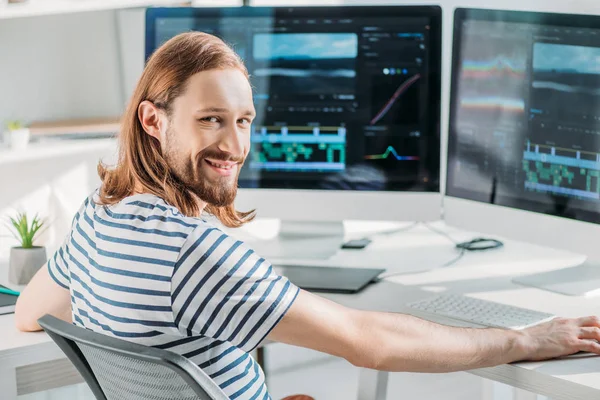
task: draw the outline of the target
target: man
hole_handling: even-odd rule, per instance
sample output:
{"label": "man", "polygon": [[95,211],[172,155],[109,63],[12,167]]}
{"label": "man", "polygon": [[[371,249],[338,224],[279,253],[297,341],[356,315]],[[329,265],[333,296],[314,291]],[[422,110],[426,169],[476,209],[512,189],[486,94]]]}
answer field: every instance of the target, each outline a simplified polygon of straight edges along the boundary
{"label": "man", "polygon": [[202,211],[216,216],[225,226],[238,227],[251,219],[254,214],[235,211],[232,204],[236,194],[237,178],[250,147],[250,126],[255,114],[247,71],[235,53],[216,37],[200,33],[186,33],[172,39],[155,52],[147,64],[122,121],[119,162],[114,169],[99,166],[102,185],[83,204],[62,247],[38,273],[19,298],[16,313],[17,327],[26,331],[38,330],[37,318],[49,313],[95,331],[183,354],[204,369],[230,398],[251,399],[269,398],[262,371],[249,354],[264,338],[305,347],[342,357],[357,366],[390,371],[445,372],[487,367],[519,360],[540,360],[585,351],[600,353],[600,324],[598,318],[558,319],[520,332],[496,329],[463,329],[437,325],[407,315],[359,311],[347,308],[301,290],[274,273],[268,262],[200,217]]}

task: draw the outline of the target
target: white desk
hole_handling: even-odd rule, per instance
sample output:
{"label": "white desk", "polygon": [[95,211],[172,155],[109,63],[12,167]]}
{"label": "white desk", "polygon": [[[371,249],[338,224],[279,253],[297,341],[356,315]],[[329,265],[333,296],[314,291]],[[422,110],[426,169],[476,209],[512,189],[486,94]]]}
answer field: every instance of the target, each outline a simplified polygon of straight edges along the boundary
{"label": "white desk", "polygon": [[[426,265],[432,269],[425,272],[407,274],[391,278],[386,282],[371,286],[357,295],[326,295],[330,299],[354,308],[393,312],[406,312],[404,304],[430,295],[432,291],[448,290],[502,303],[526,307],[569,317],[600,313],[600,298],[590,299],[573,298],[529,288],[518,287],[510,282],[512,276],[557,268],[579,259],[579,257],[554,250],[507,241],[503,249],[482,253],[469,253],[454,266],[441,269],[435,268],[456,256],[451,243],[445,238],[422,227],[407,232],[381,238],[363,251],[341,251],[326,263],[330,265],[371,266],[387,266],[391,272],[411,271],[415,265]],[[536,393],[551,396],[553,400],[568,399],[600,399],[600,356],[535,363],[521,363],[471,371],[477,375]],[[20,333],[14,328],[13,315],[0,316],[0,392],[8,399],[20,392],[30,371],[21,367],[50,360],[64,359],[61,352],[44,333]],[[384,394],[387,374],[365,370],[361,375],[359,400],[374,399]],[[63,379],[55,369],[48,368],[40,375],[52,376],[55,382],[69,382],[70,376]],[[456,231],[454,238],[462,239],[472,238],[471,234]],[[517,392],[519,400],[529,398],[526,392]],[[19,374],[21,384],[18,390],[14,377]],[[309,260],[296,260],[301,263],[316,262]],[[438,322],[451,323],[447,320],[437,319]]]}

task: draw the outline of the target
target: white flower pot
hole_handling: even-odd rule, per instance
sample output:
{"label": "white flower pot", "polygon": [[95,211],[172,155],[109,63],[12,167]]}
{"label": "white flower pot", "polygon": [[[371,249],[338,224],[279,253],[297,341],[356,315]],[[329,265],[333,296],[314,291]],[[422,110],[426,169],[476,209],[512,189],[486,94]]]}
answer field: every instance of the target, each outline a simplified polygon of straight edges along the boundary
{"label": "white flower pot", "polygon": [[26,148],[29,142],[30,136],[30,130],[27,128],[23,128],[21,129],[8,131],[8,140],[11,148],[15,150],[20,150]]}
{"label": "white flower pot", "polygon": [[9,282],[18,285],[27,285],[37,271],[47,262],[46,250],[45,247],[34,246],[36,247],[29,248],[15,247],[11,248],[9,262]]}

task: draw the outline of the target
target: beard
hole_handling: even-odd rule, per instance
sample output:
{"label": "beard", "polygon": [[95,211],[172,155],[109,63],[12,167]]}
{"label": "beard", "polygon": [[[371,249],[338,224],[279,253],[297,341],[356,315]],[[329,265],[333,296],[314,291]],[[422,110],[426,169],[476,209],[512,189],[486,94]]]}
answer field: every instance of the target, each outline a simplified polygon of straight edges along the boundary
{"label": "beard", "polygon": [[[195,157],[193,161],[188,155],[182,152],[173,145],[171,132],[168,132],[164,155],[166,161],[172,173],[185,188],[207,204],[217,207],[222,207],[230,205],[233,203],[237,194],[237,187],[238,177],[245,157],[237,157],[213,148],[206,148]],[[231,161],[238,162],[237,169],[235,176],[225,176],[214,178],[210,178],[204,173],[206,158],[217,161]]]}

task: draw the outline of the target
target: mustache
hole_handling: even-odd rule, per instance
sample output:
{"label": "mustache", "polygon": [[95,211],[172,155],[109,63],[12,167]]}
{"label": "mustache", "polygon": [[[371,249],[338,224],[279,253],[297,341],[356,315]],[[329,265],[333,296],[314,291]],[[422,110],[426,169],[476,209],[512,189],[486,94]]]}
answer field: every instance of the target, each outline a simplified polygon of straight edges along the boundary
{"label": "mustache", "polygon": [[242,155],[237,155],[212,149],[206,149],[199,153],[198,156],[199,159],[203,159],[208,158],[217,161],[234,162],[240,164],[244,163],[245,157]]}

